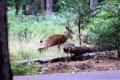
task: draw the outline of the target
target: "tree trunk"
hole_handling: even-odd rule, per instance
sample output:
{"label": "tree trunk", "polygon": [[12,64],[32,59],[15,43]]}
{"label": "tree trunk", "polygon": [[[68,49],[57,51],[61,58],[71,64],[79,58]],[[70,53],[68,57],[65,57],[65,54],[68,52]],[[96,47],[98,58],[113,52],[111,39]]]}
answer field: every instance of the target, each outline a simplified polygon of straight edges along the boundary
{"label": "tree trunk", "polygon": [[67,47],[66,45],[63,49],[65,53],[73,55],[81,55],[87,53],[97,52],[97,48],[93,47],[82,46],[68,45]]}
{"label": "tree trunk", "polygon": [[41,13],[44,15],[45,14],[46,6],[46,0],[40,0]]}
{"label": "tree trunk", "polygon": [[98,5],[98,0],[90,0],[90,7],[93,11]]}
{"label": "tree trunk", "polygon": [[7,13],[6,15],[7,8],[7,2],[6,1],[8,0],[0,0],[0,80],[12,80],[12,75],[10,67],[10,62],[8,48],[8,38],[7,23]]}
{"label": "tree trunk", "polygon": [[18,0],[16,0],[14,1],[15,5],[15,8],[16,12],[15,10],[16,13],[14,14],[18,15],[20,9],[20,5]]}
{"label": "tree trunk", "polygon": [[120,26],[118,22],[115,26],[116,26],[115,36],[117,37],[116,40],[116,44],[115,44],[117,48],[118,57],[120,60]]}
{"label": "tree trunk", "polygon": [[118,53],[118,57],[120,60],[120,47],[119,45]]}
{"label": "tree trunk", "polygon": [[48,15],[52,13],[52,10],[53,0],[46,0],[46,15]]}
{"label": "tree trunk", "polygon": [[[80,31],[81,30],[80,24],[81,25],[81,22],[80,22],[80,15],[78,16],[78,22],[77,22],[77,26],[78,26],[78,32],[79,32],[78,38],[79,38],[79,45],[81,45],[81,35],[80,35],[81,34],[81,31]],[[79,13],[80,14],[80,13]]]}
{"label": "tree trunk", "polygon": [[19,11],[20,7],[19,9],[19,4],[17,3],[15,3],[16,15],[18,15]]}
{"label": "tree trunk", "polygon": [[119,60],[120,58],[120,38],[119,33],[120,35],[120,28],[118,24],[117,34],[118,33],[117,41],[117,45],[116,43],[118,50],[117,48],[118,55]]}

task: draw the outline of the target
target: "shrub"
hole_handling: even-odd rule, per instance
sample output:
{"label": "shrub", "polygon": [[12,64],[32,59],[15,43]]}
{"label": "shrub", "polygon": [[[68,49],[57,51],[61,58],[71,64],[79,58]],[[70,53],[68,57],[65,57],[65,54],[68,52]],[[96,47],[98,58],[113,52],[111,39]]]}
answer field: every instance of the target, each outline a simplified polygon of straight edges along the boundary
{"label": "shrub", "polygon": [[89,33],[88,36],[87,41],[90,43],[100,46],[102,48],[106,48],[108,50],[117,49],[119,52],[120,48],[119,46],[120,44],[120,18],[119,13],[120,9],[119,5],[120,6],[119,4],[120,2],[114,2],[114,4],[111,0],[110,2],[104,5],[100,6],[100,8],[101,12],[94,18],[91,19],[91,23],[88,26]]}
{"label": "shrub", "polygon": [[13,64],[12,66],[12,70],[13,74],[18,75],[32,74],[37,74],[39,72],[37,71],[39,68],[39,64],[35,63],[27,63],[25,64]]}

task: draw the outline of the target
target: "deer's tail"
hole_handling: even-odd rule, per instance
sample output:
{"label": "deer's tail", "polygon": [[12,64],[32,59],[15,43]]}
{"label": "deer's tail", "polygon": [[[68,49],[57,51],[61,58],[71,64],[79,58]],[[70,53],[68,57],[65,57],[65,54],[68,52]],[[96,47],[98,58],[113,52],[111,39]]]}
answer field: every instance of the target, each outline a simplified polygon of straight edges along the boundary
{"label": "deer's tail", "polygon": [[40,48],[37,49],[37,51],[42,52],[45,48],[44,42],[45,44],[45,42],[42,38],[40,41]]}

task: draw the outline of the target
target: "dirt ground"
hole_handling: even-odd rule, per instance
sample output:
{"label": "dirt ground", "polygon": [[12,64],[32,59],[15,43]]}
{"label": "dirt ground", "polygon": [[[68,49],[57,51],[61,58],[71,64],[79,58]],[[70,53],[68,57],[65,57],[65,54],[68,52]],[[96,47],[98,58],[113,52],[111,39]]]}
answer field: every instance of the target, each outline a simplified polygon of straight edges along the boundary
{"label": "dirt ground", "polygon": [[64,62],[60,62],[52,63],[41,64],[41,66],[38,71],[39,71],[40,74],[54,74],[69,73],[74,73],[85,72],[89,72],[102,71],[115,70],[119,70],[120,68],[120,60],[116,59],[117,58],[104,57],[100,57],[98,58],[90,59],[82,61],[72,61],[66,62],[68,61]]}

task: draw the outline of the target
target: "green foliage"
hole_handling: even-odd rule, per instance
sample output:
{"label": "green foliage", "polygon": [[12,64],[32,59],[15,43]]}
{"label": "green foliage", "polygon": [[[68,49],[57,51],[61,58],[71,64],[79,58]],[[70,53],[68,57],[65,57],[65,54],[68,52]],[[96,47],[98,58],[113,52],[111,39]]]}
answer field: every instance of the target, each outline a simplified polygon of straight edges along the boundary
{"label": "green foliage", "polygon": [[27,63],[25,64],[13,64],[12,66],[12,70],[13,74],[18,75],[32,74],[37,74],[38,72],[37,71],[39,68],[39,64],[35,63]]}
{"label": "green foliage", "polygon": [[14,0],[7,0],[8,6],[13,6],[14,4]]}
{"label": "green foliage", "polygon": [[55,14],[48,16],[41,16],[39,17],[39,21],[37,21],[37,19],[33,16],[32,15],[28,16],[26,20],[23,21],[20,15],[16,16],[15,15],[15,10],[10,8],[8,12],[8,18],[9,30],[10,36],[13,36],[20,39],[27,38],[27,39],[36,38],[34,37],[39,38],[37,37],[42,38],[44,38],[48,36],[50,34],[59,33],[63,33],[64,29],[65,31],[65,26],[64,24],[66,23],[66,19],[64,17],[60,16],[59,16]]}
{"label": "green foliage", "polygon": [[86,15],[89,15],[89,9],[90,11],[89,6],[89,0],[83,0],[85,1],[81,0],[59,0],[59,4],[61,5],[61,11],[65,13],[66,12],[68,12],[70,14],[71,12],[71,15],[66,14],[67,16],[74,19],[75,15],[74,17],[73,14],[76,15],[76,18],[80,17],[82,21],[83,18],[85,20]]}
{"label": "green foliage", "polygon": [[100,8],[99,10],[101,11],[95,18],[91,19],[91,23],[88,26],[89,31],[88,36],[88,42],[93,44],[98,45],[104,48],[108,48],[108,47],[112,49],[113,48],[118,49],[118,48],[120,44],[120,18],[119,13],[120,15],[119,11],[120,13],[120,2],[116,2],[117,0],[114,2],[110,1],[110,2],[104,5],[99,6]]}

